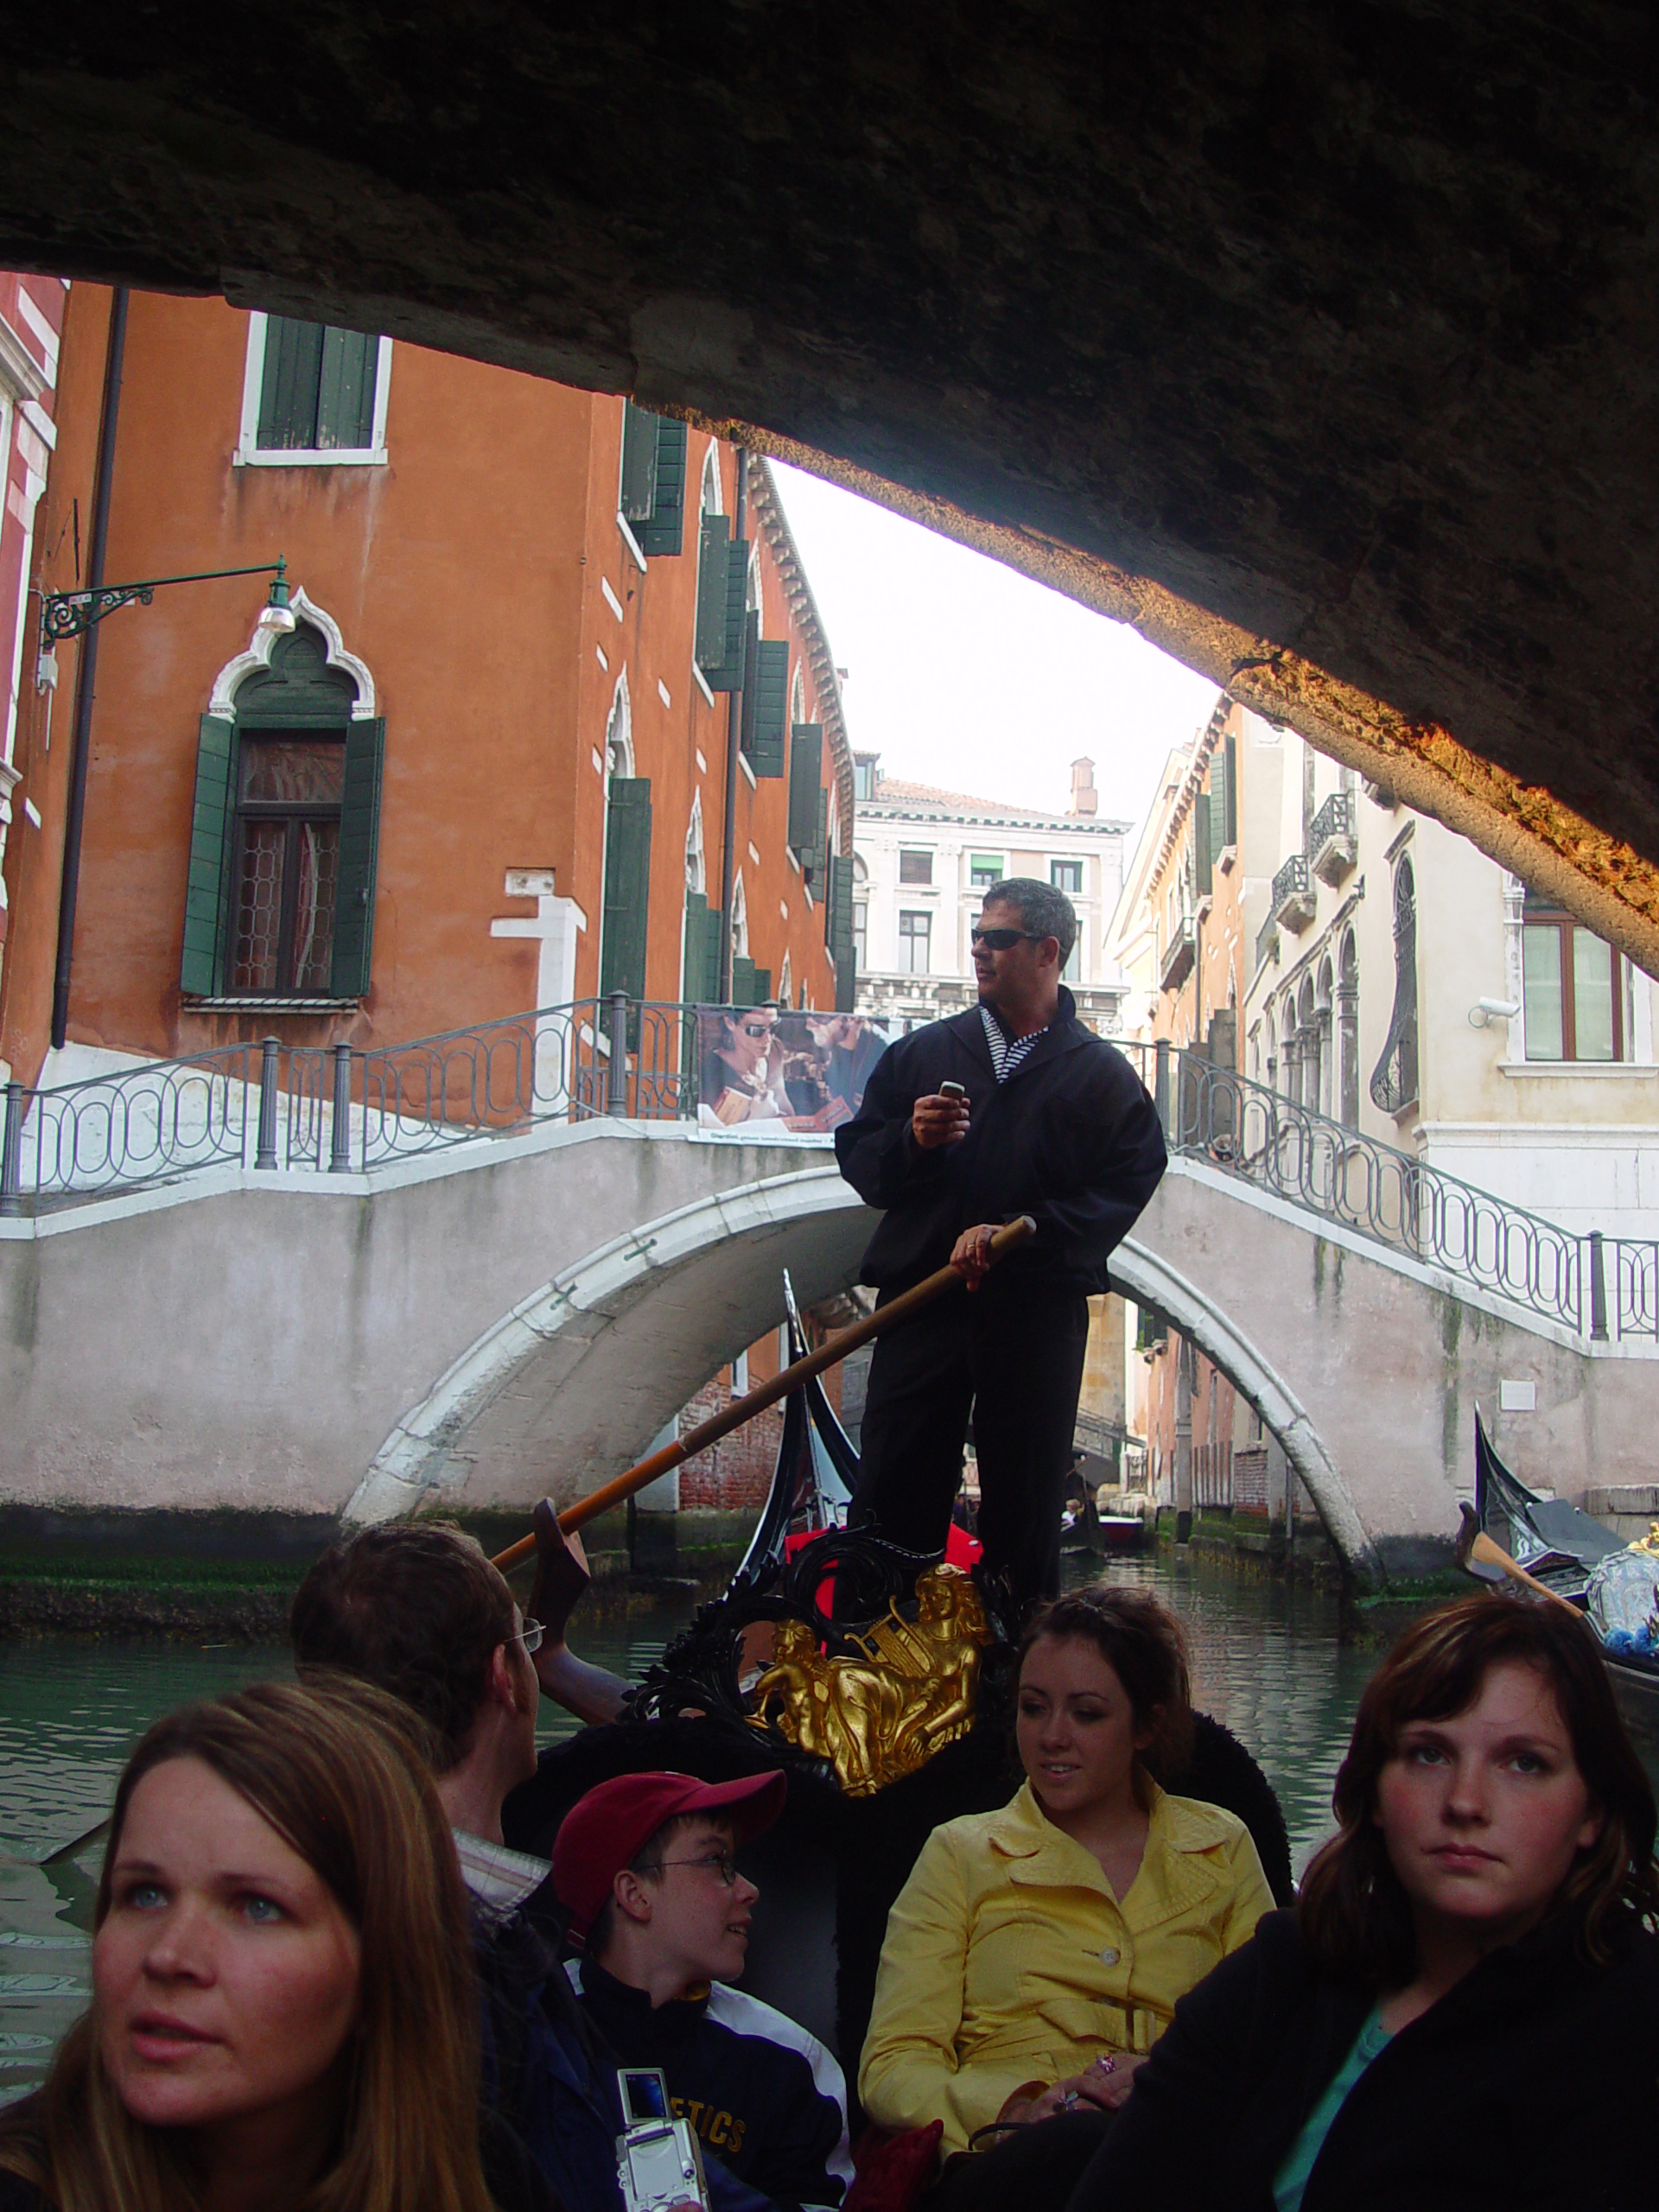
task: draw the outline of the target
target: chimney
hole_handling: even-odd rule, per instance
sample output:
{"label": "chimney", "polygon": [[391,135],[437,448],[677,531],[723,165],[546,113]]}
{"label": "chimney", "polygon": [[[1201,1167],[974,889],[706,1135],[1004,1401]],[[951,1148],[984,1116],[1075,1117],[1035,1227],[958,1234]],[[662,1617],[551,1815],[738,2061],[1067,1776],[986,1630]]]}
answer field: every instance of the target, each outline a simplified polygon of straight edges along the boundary
{"label": "chimney", "polygon": [[1071,793],[1068,812],[1074,817],[1094,817],[1098,810],[1098,795],[1094,783],[1092,758],[1083,757],[1071,763]]}

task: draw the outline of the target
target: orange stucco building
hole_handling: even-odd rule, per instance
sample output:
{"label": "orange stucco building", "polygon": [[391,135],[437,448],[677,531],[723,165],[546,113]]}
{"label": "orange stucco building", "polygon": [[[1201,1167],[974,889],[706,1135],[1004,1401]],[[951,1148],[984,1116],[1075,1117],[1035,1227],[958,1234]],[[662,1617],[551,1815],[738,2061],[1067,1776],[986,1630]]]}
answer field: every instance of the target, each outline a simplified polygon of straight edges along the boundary
{"label": "orange stucco building", "polygon": [[[838,857],[852,854],[853,781],[833,664],[769,470],[701,432],[638,413],[626,402],[405,345],[247,315],[222,302],[131,295],[122,348],[105,576],[110,584],[285,562],[294,629],[264,621],[268,575],[172,584],[100,624],[66,1032],[70,1048],[164,1058],[273,1033],[292,1044],[389,1045],[621,987],[655,1000],[719,997],[728,774],[735,995],[850,1004],[850,950],[836,963],[827,905]],[[58,647],[55,691],[35,683],[33,640],[25,654],[13,760],[41,825],[4,855],[10,931],[0,973],[0,1056],[23,1083],[67,1079],[77,1058],[48,1052],[79,642]],[[47,593],[78,587],[105,391],[111,294],[84,284],[67,295],[55,454],[35,535],[37,583]],[[741,488],[747,556],[728,545]]]}

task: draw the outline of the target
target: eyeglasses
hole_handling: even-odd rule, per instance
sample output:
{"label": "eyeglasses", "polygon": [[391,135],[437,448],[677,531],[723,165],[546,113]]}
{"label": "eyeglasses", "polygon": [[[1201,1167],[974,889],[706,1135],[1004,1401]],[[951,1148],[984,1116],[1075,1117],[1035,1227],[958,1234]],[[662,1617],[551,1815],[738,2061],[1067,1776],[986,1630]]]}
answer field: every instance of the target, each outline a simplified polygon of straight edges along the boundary
{"label": "eyeglasses", "polygon": [[545,1630],[543,1624],[531,1618],[523,1621],[521,1631],[506,1640],[521,1643],[527,1656],[533,1656],[540,1648],[544,1639]]}
{"label": "eyeglasses", "polygon": [[1043,933],[1003,927],[982,928],[975,925],[970,931],[970,940],[973,946],[983,945],[990,950],[1000,952],[1009,950],[1020,941],[1043,942]]}
{"label": "eyeglasses", "polygon": [[672,1866],[687,1866],[702,1869],[715,1875],[723,1887],[730,1888],[734,1885],[738,1872],[735,1859],[730,1853],[719,1852],[692,1859],[658,1861],[659,1867],[664,1869]]}
{"label": "eyeglasses", "polygon": [[767,1023],[747,1022],[741,1025],[741,1033],[747,1038],[758,1040],[768,1038],[772,1034],[774,1025]]}

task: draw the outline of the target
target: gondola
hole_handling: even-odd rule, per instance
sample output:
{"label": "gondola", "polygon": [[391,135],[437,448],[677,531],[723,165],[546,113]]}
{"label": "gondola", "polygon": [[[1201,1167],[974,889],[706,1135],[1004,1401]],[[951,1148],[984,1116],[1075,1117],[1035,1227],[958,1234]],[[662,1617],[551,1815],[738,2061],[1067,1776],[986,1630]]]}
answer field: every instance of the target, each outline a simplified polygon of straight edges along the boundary
{"label": "gondola", "polygon": [[[1476,1493],[1473,1511],[1479,1528],[1538,1581],[1581,1609],[1587,1605],[1591,1574],[1600,1560],[1625,1548],[1617,1535],[1592,1516],[1561,1500],[1541,1496],[1521,1481],[1499,1459],[1477,1408],[1475,1425]],[[1604,1649],[1602,1655],[1627,1723],[1649,1750],[1659,1751],[1659,1662],[1616,1656]],[[1503,1580],[1503,1570],[1467,1561],[1468,1571],[1484,1580]]]}
{"label": "gondola", "polygon": [[[778,1826],[745,1848],[744,1867],[760,1885],[743,1986],[806,2025],[853,2070],[864,2037],[887,1913],[929,1833],[942,1821],[1005,1804],[1017,1783],[1009,1751],[1018,1623],[1010,1592],[986,1571],[968,1531],[953,1526],[945,1554],[912,1555],[842,1524],[857,1474],[857,1453],[815,1376],[785,1396],[783,1429],[770,1490],[738,1571],[649,1671],[620,1721],[585,1730],[543,1753],[537,1776],[508,1799],[503,1822],[506,1842],[546,1856],[562,1817],[586,1790],[619,1773],[665,1766],[715,1782],[779,1767],[790,1777],[789,1802]],[[1197,1715],[1191,1765],[1168,1786],[1232,1810],[1250,1829],[1270,1885],[1281,1904],[1294,1897],[1287,1827],[1275,1795],[1245,1745],[1211,1716]],[[808,1675],[845,1665],[861,1683],[896,1693],[898,1717],[868,1730],[879,1758],[861,1766],[858,1743],[825,1744],[806,1726],[814,1708],[760,1694],[793,1667]],[[785,1286],[791,1354],[805,1341],[793,1296]],[[930,1738],[931,1719],[961,1715]],[[969,1692],[944,1700],[942,1686]]]}

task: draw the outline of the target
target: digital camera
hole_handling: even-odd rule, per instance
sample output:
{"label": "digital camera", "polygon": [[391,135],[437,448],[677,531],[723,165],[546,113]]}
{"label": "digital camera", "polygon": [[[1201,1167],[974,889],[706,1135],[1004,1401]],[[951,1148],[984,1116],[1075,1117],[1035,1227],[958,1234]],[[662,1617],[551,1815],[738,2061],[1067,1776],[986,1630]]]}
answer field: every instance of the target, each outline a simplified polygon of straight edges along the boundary
{"label": "digital camera", "polygon": [[626,2212],[670,2212],[670,2208],[690,2206],[709,2212],[709,2202],[697,2136],[688,2122],[674,2118],[661,2069],[619,2069],[618,2085],[625,2127],[617,2142],[619,2183]]}

